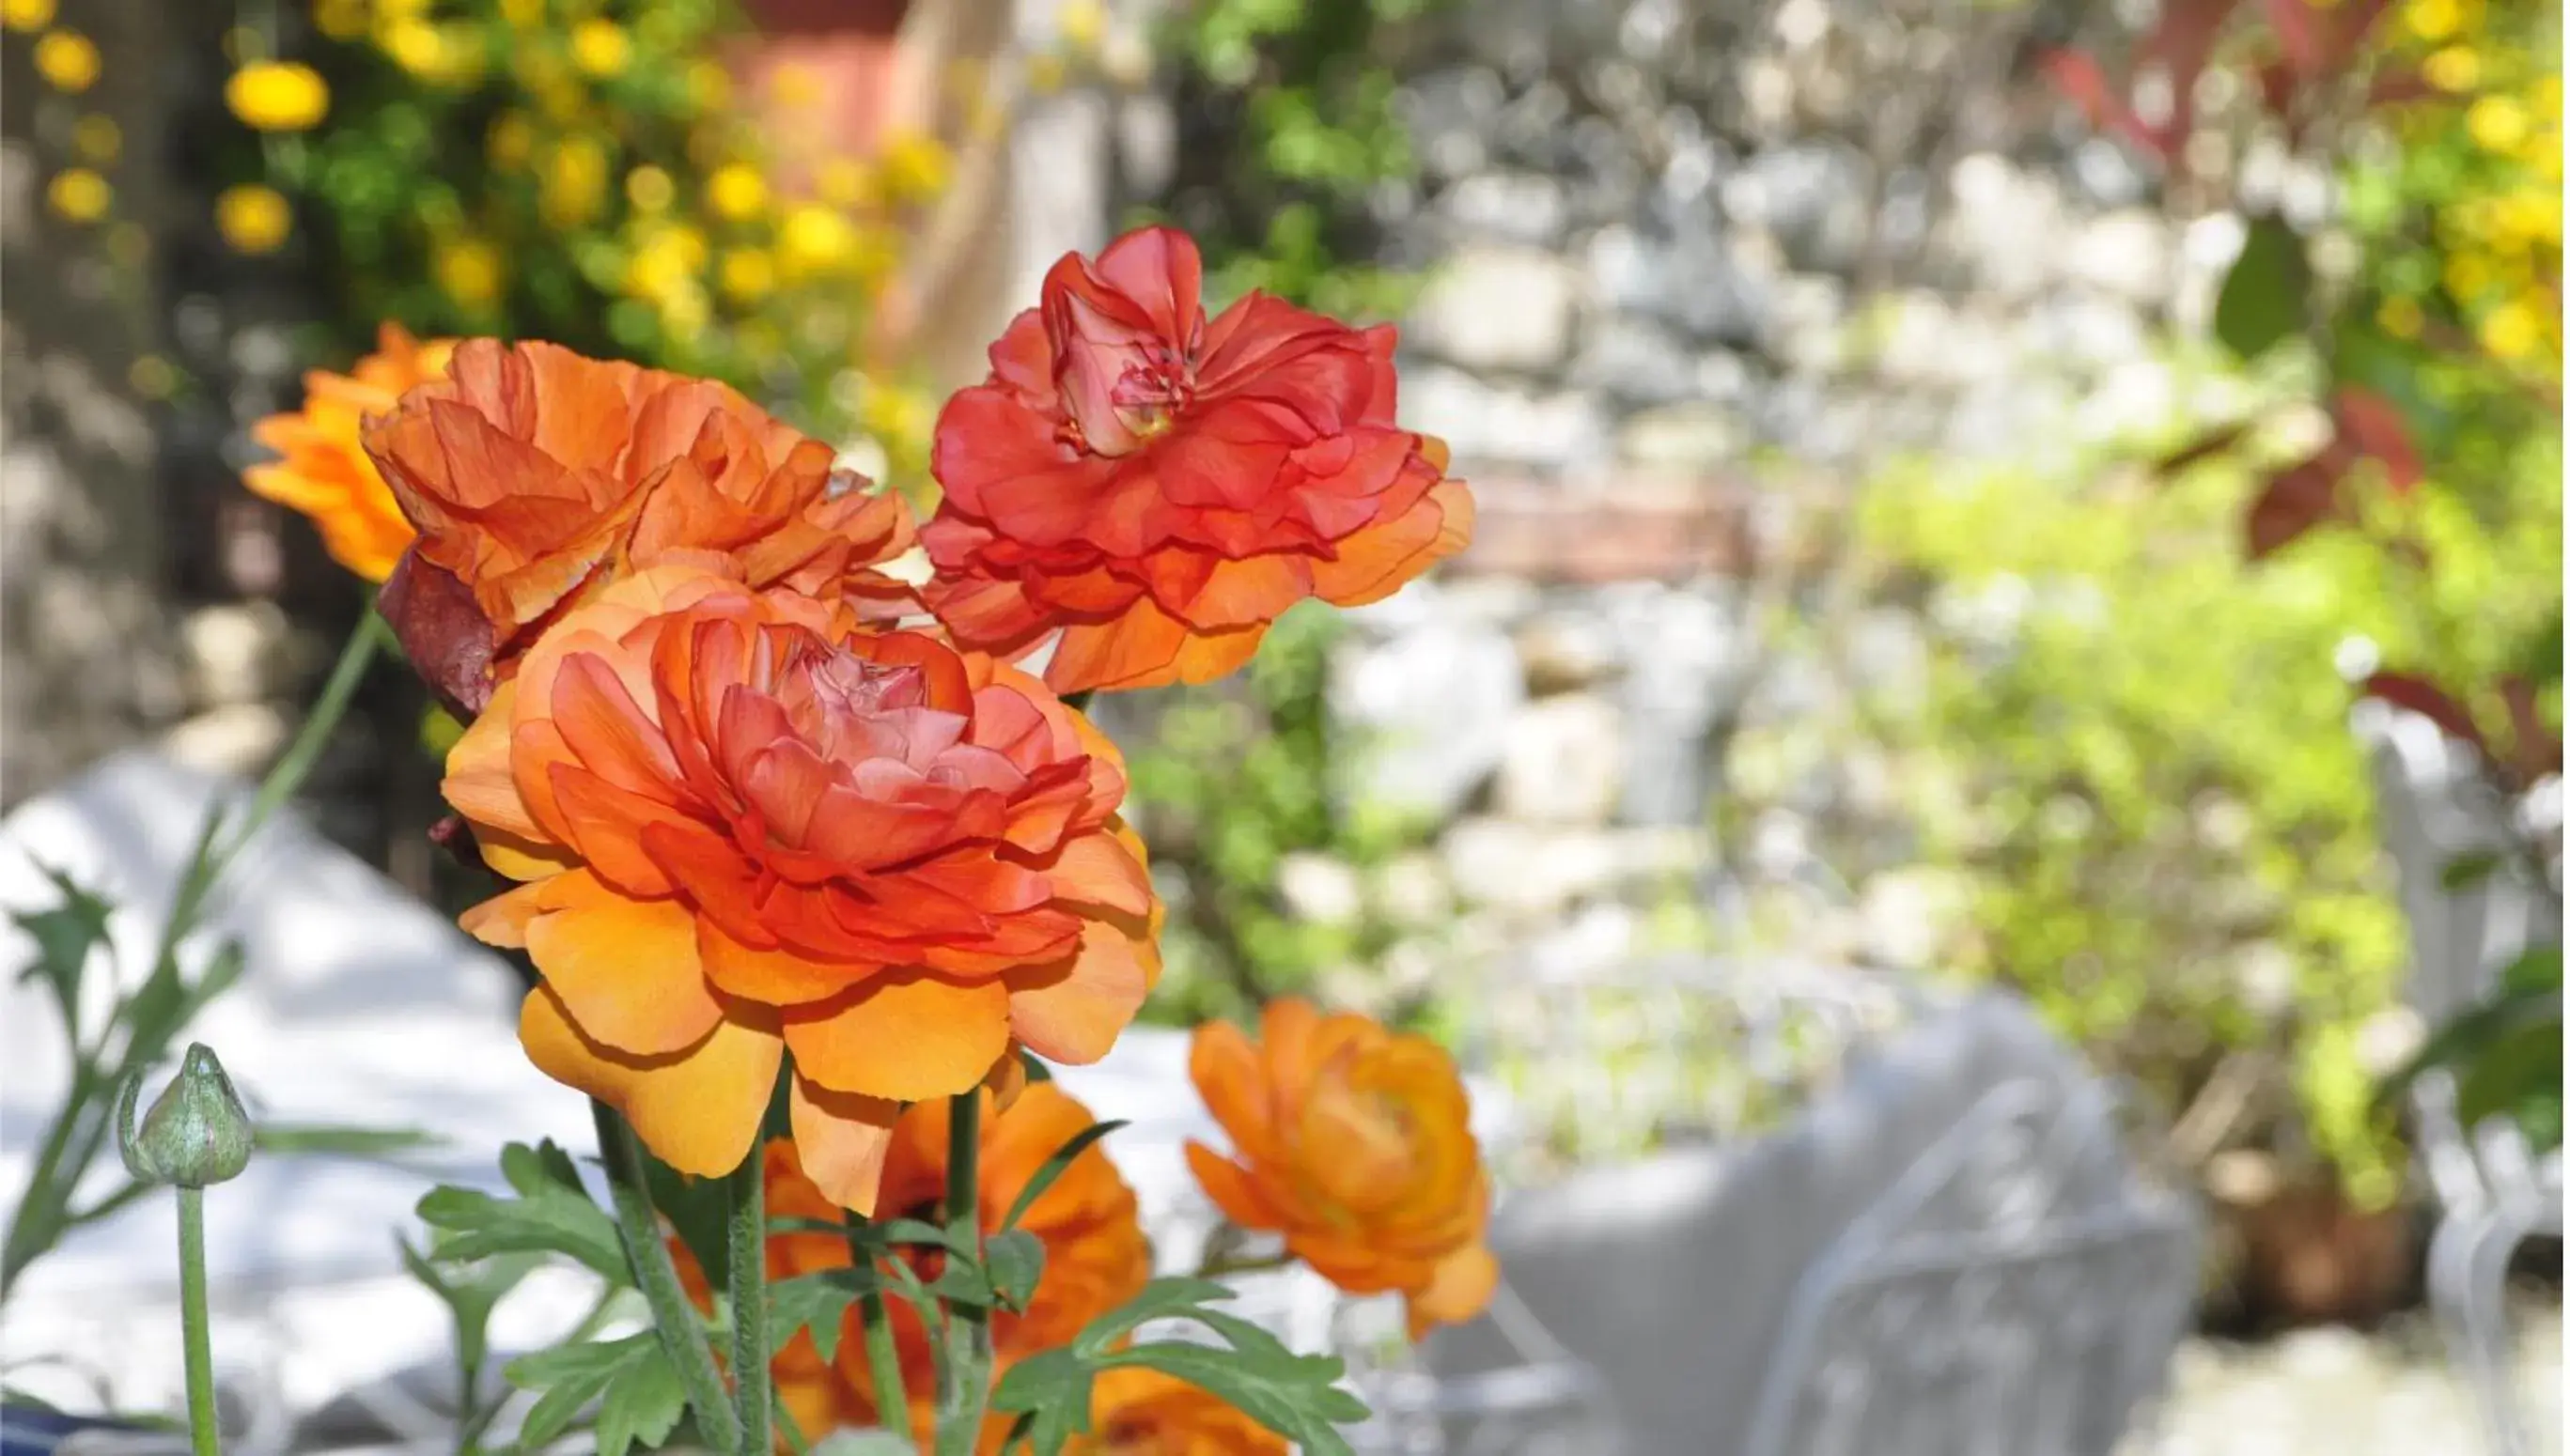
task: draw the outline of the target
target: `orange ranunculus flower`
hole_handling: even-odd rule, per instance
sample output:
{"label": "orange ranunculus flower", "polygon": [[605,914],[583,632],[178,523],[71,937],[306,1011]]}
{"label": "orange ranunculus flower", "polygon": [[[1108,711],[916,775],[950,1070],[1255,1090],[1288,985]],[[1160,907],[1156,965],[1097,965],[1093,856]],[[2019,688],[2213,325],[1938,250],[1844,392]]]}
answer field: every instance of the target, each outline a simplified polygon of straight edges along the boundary
{"label": "orange ranunculus flower", "polygon": [[[1020,1226],[1043,1244],[1047,1260],[1034,1297],[1024,1312],[996,1311],[992,1323],[994,1378],[1027,1355],[1068,1345],[1089,1321],[1138,1293],[1150,1275],[1150,1253],[1139,1224],[1136,1198],[1099,1145],[1090,1145],[1030,1209]],[[1059,1149],[1096,1122],[1085,1106],[1051,1082],[1031,1084],[1003,1115],[985,1117],[980,1156],[979,1213],[985,1233],[995,1232],[1031,1178]],[[939,1220],[948,1168],[949,1103],[915,1104],[900,1119],[884,1172],[882,1204],[888,1215]],[[907,1301],[889,1301],[914,1427],[926,1450],[934,1415],[931,1354],[925,1328]],[[866,1410],[874,1409],[864,1350],[843,1343],[838,1364]],[[940,1274],[944,1256],[940,1251],[904,1245],[901,1254],[925,1281]],[[996,1452],[1013,1418],[995,1416],[985,1435],[984,1448]]]}
{"label": "orange ranunculus flower", "polygon": [[1105,1054],[1157,978],[1153,898],[1137,840],[1113,817],[1126,783],[1113,747],[1032,676],[917,633],[863,629],[853,607],[665,565],[612,582],[550,626],[449,755],[444,791],[494,871],[527,883],[465,913],[465,928],[491,944],[525,947],[544,981],[523,1003],[521,1039],[541,1070],[618,1107],[661,1160],[699,1177],[727,1173],[748,1153],[789,1049],[792,1129],[804,1170],[836,1204],[869,1212],[899,1104],[970,1091],[1021,1043],[1058,1062],[1088,1063]]}
{"label": "orange ranunculus flower", "polygon": [[383,610],[425,678],[471,717],[526,649],[536,630],[615,578],[659,563],[692,563],[756,586],[781,585],[826,599],[852,598],[895,613],[908,591],[870,568],[907,548],[914,535],[907,508],[896,495],[868,495],[863,477],[834,467],[833,451],[772,419],[725,385],[585,357],[548,343],[473,339],[456,346],[449,379],[410,390],[393,413],[368,424],[363,442],[420,537],[386,586]]}
{"label": "orange ranunculus flower", "polygon": [[1090,1432],[1073,1438],[1066,1449],[1072,1456],[1287,1456],[1289,1442],[1204,1389],[1164,1373],[1139,1367],[1120,1367],[1101,1372],[1092,1386]]}
{"label": "orange ranunculus flower", "polygon": [[1040,307],[1021,314],[991,351],[991,379],[954,395],[937,424],[932,465],[946,496],[922,537],[939,574],[924,591],[931,607],[962,643],[1012,654],[1061,629],[1045,677],[1060,692],[1210,680],[1245,663],[1275,616],[1306,596],[1350,605],[1383,597],[1469,540],[1474,508],[1464,484],[1445,479],[1445,445],[1394,426],[1393,329],[1358,330],[1255,292],[1208,321],[1199,299],[1200,257],[1184,233],[1152,226],[1121,237],[1091,262],[1071,254],[1046,277]]}
{"label": "orange ranunculus flower", "polygon": [[[841,1427],[871,1424],[871,1411],[830,1360],[823,1359],[809,1331],[801,1331],[774,1352],[770,1365],[775,1391],[801,1431],[815,1438]],[[799,1169],[791,1141],[776,1138],[762,1150],[766,1213],[769,1218],[836,1222],[841,1213]],[[847,1241],[837,1234],[797,1231],[770,1234],[766,1241],[766,1273],[772,1282],[850,1265]],[[682,1240],[673,1237],[667,1242],[682,1285],[699,1310],[712,1309],[712,1292],[700,1267]],[[843,1321],[842,1341],[857,1339],[853,1309]],[[784,1436],[778,1434],[778,1450],[785,1450]]]}
{"label": "orange ranunculus flower", "polygon": [[1490,1189],[1469,1119],[1468,1097],[1451,1057],[1433,1042],[1346,1012],[1323,1016],[1302,1000],[1286,999],[1266,1006],[1259,1046],[1227,1022],[1199,1026],[1191,1048],[1190,1073],[1209,1110],[1230,1137],[1238,1162],[1190,1142],[1188,1165],[1207,1195],[1231,1220],[1245,1228],[1281,1232],[1289,1252],[1350,1293],[1403,1292],[1413,1335],[1479,1314],[1496,1287],[1497,1265],[1484,1243]]}
{"label": "orange ranunculus flower", "polygon": [[417,341],[397,324],[387,322],[380,327],[377,351],[359,360],[348,376],[313,370],[304,376],[305,400],[301,411],[268,416],[251,428],[254,440],[284,457],[281,461],[248,467],[243,481],[253,493],[311,518],[333,559],[370,582],[383,582],[413,539],[413,531],[381,475],[364,453],[359,439],[365,418],[392,410],[404,391],[444,376],[455,343],[450,340]]}

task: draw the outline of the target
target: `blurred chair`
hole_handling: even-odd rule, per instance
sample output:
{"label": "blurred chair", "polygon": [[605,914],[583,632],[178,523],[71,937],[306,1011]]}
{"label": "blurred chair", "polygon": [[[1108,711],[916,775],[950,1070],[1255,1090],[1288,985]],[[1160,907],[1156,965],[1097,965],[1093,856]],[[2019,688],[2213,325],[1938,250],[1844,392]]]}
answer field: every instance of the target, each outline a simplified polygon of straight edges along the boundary
{"label": "blurred chair", "polygon": [[[2351,713],[2354,730],[2370,751],[2382,834],[2394,862],[2412,945],[2407,1000],[2433,1028],[2488,995],[2504,969],[2529,947],[2559,943],[2561,934],[2557,856],[2541,884],[2508,847],[2559,839],[2561,784],[2555,778],[2512,805],[2478,768],[2477,751],[2418,714],[2367,698]],[[2504,1296],[2506,1271],[2516,1246],[2532,1234],[2562,1234],[2563,1165],[2559,1151],[2537,1156],[2521,1129],[2502,1117],[2462,1126],[2452,1075],[2436,1069],[2417,1078],[2411,1094],[2416,1146],[2439,1214],[2426,1261],[2429,1299],[2452,1355],[2481,1409],[2491,1448],[2501,1456],[2519,1456],[2530,1448],[2514,1399]],[[2468,884],[2450,884],[2445,869],[2460,857],[2495,854],[2499,866]]]}
{"label": "blurred chair", "polygon": [[2197,1221],[2184,1202],[2138,1185],[2121,1150],[2114,1097],[2012,998],[1988,994],[1933,1014],[1851,1060],[1846,1079],[1772,1135],[1743,1145],[1682,1149],[1576,1175],[1504,1201],[1492,1226],[1506,1292],[1491,1316],[1432,1338],[1425,1351],[1428,1389],[1406,1394],[1412,1408],[1433,1411],[1447,1450],[1538,1449],[1535,1441],[1473,1446],[1487,1424],[1506,1433],[1552,1428],[1496,1415],[1512,1400],[1601,1413],[1578,1444],[1583,1456],[1689,1453],[2008,1456],[2103,1456],[2158,1387],[2196,1289]]}

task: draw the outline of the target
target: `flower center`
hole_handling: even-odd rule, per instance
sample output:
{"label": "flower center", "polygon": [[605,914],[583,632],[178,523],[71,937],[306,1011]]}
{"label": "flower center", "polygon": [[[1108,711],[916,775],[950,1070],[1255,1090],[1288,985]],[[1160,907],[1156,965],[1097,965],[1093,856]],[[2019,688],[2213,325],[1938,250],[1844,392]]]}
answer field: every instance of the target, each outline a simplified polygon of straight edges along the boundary
{"label": "flower center", "polygon": [[1180,413],[1193,402],[1194,388],[1191,362],[1161,339],[1147,338],[1135,342],[1135,358],[1118,377],[1110,396],[1119,420],[1132,434],[1146,441],[1168,431]]}

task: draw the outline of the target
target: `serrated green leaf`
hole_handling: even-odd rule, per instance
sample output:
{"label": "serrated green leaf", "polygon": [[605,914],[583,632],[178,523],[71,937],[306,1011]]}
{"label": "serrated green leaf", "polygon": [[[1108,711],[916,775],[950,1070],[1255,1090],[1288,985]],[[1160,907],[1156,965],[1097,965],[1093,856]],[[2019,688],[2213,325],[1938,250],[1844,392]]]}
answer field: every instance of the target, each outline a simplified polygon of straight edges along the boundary
{"label": "serrated green leaf", "polygon": [[1188,1315],[1201,1305],[1231,1298],[1237,1291],[1218,1281],[1192,1277],[1174,1276],[1153,1279],[1129,1301],[1093,1319],[1074,1339],[1072,1349],[1083,1359],[1093,1361],[1139,1326],[1154,1319]]}
{"label": "serrated green leaf", "polygon": [[1087,1432],[1094,1368],[1072,1349],[1046,1350],[1020,1360],[1004,1374],[992,1396],[993,1409],[1022,1415],[1016,1432],[1040,1456],[1058,1456],[1073,1435]]}
{"label": "serrated green leaf", "polygon": [[441,1139],[418,1129],[378,1129],[333,1125],[261,1124],[254,1129],[255,1148],[261,1153],[333,1156],[361,1160],[385,1160],[400,1154],[439,1146]]}
{"label": "serrated green leaf", "polygon": [[509,1254],[544,1252],[570,1257],[620,1285],[632,1280],[614,1221],[583,1192],[566,1155],[549,1143],[539,1150],[512,1143],[501,1155],[502,1173],[521,1196],[512,1200],[454,1186],[439,1186],[421,1199],[416,1212],[424,1222],[448,1235],[438,1247],[441,1258],[460,1261]]}
{"label": "serrated green leaf", "polygon": [[655,1335],[646,1331],[615,1340],[583,1342],[532,1353],[511,1361],[504,1369],[505,1377],[518,1388],[541,1393],[522,1421],[519,1439],[521,1450],[534,1450],[549,1444],[567,1430],[592,1400],[599,1398],[628,1363],[660,1356]]}
{"label": "serrated green leaf", "polygon": [[37,955],[20,973],[20,982],[41,978],[53,993],[73,1044],[83,1041],[80,1019],[80,991],[89,959],[97,946],[107,941],[113,906],[102,897],[81,887],[64,872],[38,861],[37,868],[55,887],[62,900],[52,909],[40,911],[13,911],[10,919],[36,943]]}
{"label": "serrated green leaf", "polygon": [[991,1237],[986,1246],[984,1260],[990,1283],[1003,1306],[1012,1310],[1023,1311],[1031,1300],[1045,1269],[1045,1248],[1040,1240],[1023,1230],[1010,1230]]}
{"label": "serrated green leaf", "polygon": [[1117,1350],[1098,1362],[1101,1369],[1141,1365],[1189,1382],[1222,1399],[1271,1430],[1297,1443],[1308,1456],[1353,1456],[1352,1448],[1335,1427],[1364,1418],[1369,1411],[1361,1400],[1331,1382],[1336,1373],[1317,1379],[1299,1356],[1286,1363],[1259,1358],[1238,1350],[1182,1341],[1154,1341]]}
{"label": "serrated green leaf", "polygon": [[844,1316],[850,1302],[882,1285],[870,1273],[851,1268],[822,1271],[771,1282],[768,1286],[770,1347],[782,1347],[799,1329],[809,1328],[817,1351],[826,1360],[834,1358],[844,1330]]}
{"label": "serrated green leaf", "polygon": [[405,1268],[417,1281],[437,1295],[449,1309],[459,1362],[477,1368],[488,1353],[487,1335],[490,1315],[497,1303],[545,1262],[545,1255],[531,1254],[500,1257],[469,1264],[443,1265],[434,1257],[422,1255],[407,1239],[396,1236],[396,1244]]}
{"label": "serrated green leaf", "polygon": [[1081,1154],[1108,1134],[1126,1125],[1123,1120],[1107,1120],[1092,1124],[1070,1139],[1041,1165],[1018,1195],[1000,1225],[1002,1231],[1014,1230],[1036,1203]]}
{"label": "serrated green leaf", "polygon": [[2307,317],[2313,273],[2305,241],[2289,223],[2270,214],[2253,220],[2241,251],[2226,276],[2216,303],[2213,323],[2216,336],[2238,359],[2253,360],[2302,328]]}
{"label": "serrated green leaf", "polygon": [[665,1441],[687,1408],[684,1390],[678,1375],[654,1340],[648,1354],[626,1362],[601,1393],[595,1436],[598,1456],[626,1456],[636,1442],[653,1448]]}

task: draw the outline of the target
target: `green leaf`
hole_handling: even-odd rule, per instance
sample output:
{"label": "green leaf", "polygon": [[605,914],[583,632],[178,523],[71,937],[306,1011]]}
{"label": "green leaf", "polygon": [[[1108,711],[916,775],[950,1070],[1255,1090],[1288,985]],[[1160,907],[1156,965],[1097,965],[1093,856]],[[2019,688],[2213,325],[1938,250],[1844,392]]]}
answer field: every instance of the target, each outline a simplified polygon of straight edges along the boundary
{"label": "green leaf", "polygon": [[1000,1227],[1002,1231],[1014,1230],[1039,1199],[1082,1153],[1110,1133],[1126,1125],[1123,1120],[1107,1120],[1092,1124],[1071,1137],[1042,1164],[1026,1184],[1002,1221]]}
{"label": "green leaf", "polygon": [[1046,1350],[1020,1360],[1004,1374],[993,1393],[991,1403],[996,1412],[1020,1414],[1012,1437],[1023,1439],[1040,1456],[1058,1456],[1072,1436],[1087,1432],[1094,1367],[1071,1348]]}
{"label": "green leaf", "polygon": [[2312,271],[2304,239],[2281,217],[2266,215],[2253,220],[2241,251],[2229,270],[2216,303],[2213,328],[2218,339],[2240,360],[2253,360],[2302,328],[2308,313]]}
{"label": "green leaf", "polygon": [[439,1137],[417,1129],[378,1129],[322,1124],[261,1124],[254,1129],[255,1148],[261,1153],[333,1156],[370,1161],[391,1160],[396,1155],[439,1146]]}
{"label": "green leaf", "polygon": [[1215,1280],[1180,1276],[1153,1278],[1132,1298],[1092,1320],[1074,1339],[1072,1347],[1083,1359],[1094,1360],[1138,1327],[1155,1319],[1189,1316],[1203,1305],[1234,1297],[1236,1290]]}
{"label": "green leaf", "polygon": [[1022,1067],[1030,1084],[1054,1081],[1050,1066],[1030,1050],[1021,1047],[1019,1053]]}
{"label": "green leaf", "polygon": [[[728,1240],[729,1196],[721,1179],[691,1177],[673,1170],[646,1149],[643,1155],[645,1175],[653,1206],[667,1219],[686,1249],[695,1257],[711,1287],[729,1288]],[[832,1224],[825,1231],[838,1232],[838,1225]]]}
{"label": "green leaf", "polygon": [[1288,1356],[1289,1363],[1252,1355],[1244,1351],[1182,1341],[1156,1341],[1127,1347],[1100,1362],[1102,1367],[1143,1366],[1182,1379],[1217,1396],[1273,1431],[1295,1442],[1309,1456],[1352,1456],[1352,1448],[1335,1427],[1364,1419],[1369,1410],[1359,1398],[1335,1384],[1341,1362],[1326,1357]]}
{"label": "green leaf", "polygon": [[53,993],[73,1044],[81,1043],[80,990],[88,962],[95,948],[108,940],[112,904],[73,881],[66,873],[38,861],[37,869],[53,884],[62,899],[53,909],[39,911],[12,911],[11,920],[34,940],[38,954],[20,973],[20,982],[41,978]]}
{"label": "green leaf", "polygon": [[993,1236],[987,1244],[984,1257],[990,1283],[1003,1307],[1022,1312],[1031,1300],[1045,1268],[1045,1250],[1040,1240],[1025,1231],[1012,1229]]}
{"label": "green leaf", "polygon": [[2439,883],[2444,890],[2454,891],[2470,888],[2489,878],[2503,862],[2502,857],[2495,851],[2475,851],[2453,857],[2442,866],[2439,875]]}
{"label": "green leaf", "polygon": [[525,1418],[520,1435],[521,1450],[537,1449],[560,1437],[594,1399],[598,1404],[596,1439],[598,1456],[624,1456],[638,1440],[650,1447],[666,1439],[686,1407],[683,1389],[653,1333],[644,1331],[619,1339],[567,1345],[521,1357],[504,1369],[510,1383],[541,1394]]}
{"label": "green leaf", "polygon": [[771,1347],[781,1347],[799,1330],[809,1327],[815,1347],[825,1361],[834,1358],[843,1333],[845,1310],[854,1299],[880,1287],[880,1280],[869,1273],[852,1268],[821,1271],[771,1282],[768,1286],[769,1308],[769,1335]]}
{"label": "green leaf", "polygon": [[2563,951],[2558,944],[2530,947],[2501,972],[2500,984],[2508,992],[2526,994],[2548,990],[2558,992],[2563,988]]}
{"label": "green leaf", "polygon": [[445,1266],[432,1256],[424,1256],[405,1239],[395,1236],[404,1267],[417,1281],[437,1295],[450,1311],[459,1363],[477,1369],[488,1352],[487,1333],[490,1314],[500,1300],[546,1261],[542,1254],[513,1255],[469,1264]]}
{"label": "green leaf", "polygon": [[521,1197],[511,1200],[453,1186],[439,1186],[423,1197],[417,1208],[420,1219],[450,1236],[438,1247],[442,1258],[461,1261],[540,1251],[570,1257],[621,1286],[632,1280],[614,1221],[583,1190],[566,1154],[549,1142],[535,1150],[514,1143],[502,1151],[502,1173]]}

